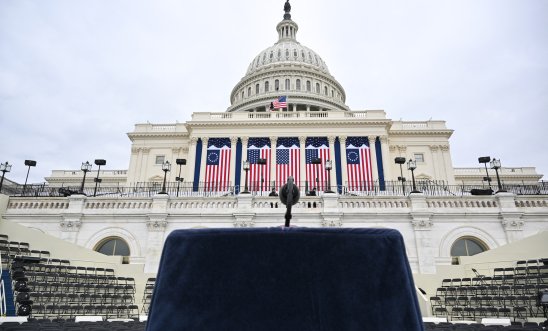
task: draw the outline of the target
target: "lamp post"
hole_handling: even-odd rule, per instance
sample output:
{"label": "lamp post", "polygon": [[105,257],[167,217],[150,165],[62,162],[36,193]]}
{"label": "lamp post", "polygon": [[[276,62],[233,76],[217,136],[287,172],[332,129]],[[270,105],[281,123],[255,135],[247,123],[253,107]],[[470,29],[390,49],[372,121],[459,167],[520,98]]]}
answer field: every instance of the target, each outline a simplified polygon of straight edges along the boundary
{"label": "lamp post", "polygon": [[411,159],[409,161],[408,159],[407,166],[408,170],[410,170],[412,174],[412,189],[411,193],[422,193],[416,189],[416,187],[414,175],[414,171],[416,168],[416,161],[415,161]]}
{"label": "lamp post", "polygon": [[248,189],[248,172],[250,168],[250,164],[247,160],[243,162],[243,169],[245,172],[245,182],[244,191],[240,193],[244,194],[248,194],[250,193]]}
{"label": "lamp post", "polygon": [[93,162],[98,166],[97,175],[97,176],[98,177],[94,178],[95,186],[93,196],[95,197],[97,192],[98,184],[102,182],[102,179],[99,178],[100,172],[100,167],[106,165],[106,160],[102,159],[97,159]]}
{"label": "lamp post", "polygon": [[485,167],[486,175],[484,178],[488,183],[489,188],[491,189],[491,179],[489,176],[487,166],[487,162],[488,164],[491,160],[490,156],[487,156],[483,157],[479,157],[478,160],[479,163],[483,163]]}
{"label": "lamp post", "polygon": [[185,179],[181,177],[181,171],[182,165],[186,165],[186,159],[176,159],[176,164],[179,165],[179,177],[178,175],[175,179],[177,182],[177,187],[176,196],[178,197],[180,186],[180,185],[184,180]]}
{"label": "lamp post", "polygon": [[162,165],[162,171],[164,171],[164,175],[163,184],[161,192],[158,193],[160,194],[167,194],[166,189],[166,184],[167,172],[169,172],[171,168],[171,165],[169,161],[165,161]]}
{"label": "lamp post", "polygon": [[325,193],[334,193],[331,189],[330,172],[332,169],[332,161],[330,160],[326,160],[325,163],[325,169],[326,169],[328,173],[327,180],[327,187],[325,191]]}
{"label": "lamp post", "polygon": [[261,196],[264,190],[264,166],[266,165],[267,161],[267,160],[263,158],[259,158],[257,161],[257,165],[258,163],[261,167]]}
{"label": "lamp post", "polygon": [[502,192],[506,192],[506,190],[503,190],[499,175],[498,170],[499,169],[501,168],[501,164],[500,159],[497,159],[493,158],[490,163],[491,167],[491,168],[495,169],[497,180],[498,185],[498,189],[497,193]]}
{"label": "lamp post", "polygon": [[5,163],[0,164],[0,171],[2,172],[2,176],[0,180],[0,192],[1,194],[1,189],[3,184],[4,178],[6,172],[10,172],[12,167],[13,166],[6,161]]}
{"label": "lamp post", "polygon": [[402,188],[404,196],[405,194],[405,182],[406,180],[404,176],[403,178],[403,173],[402,166],[406,161],[405,157],[396,157],[395,159],[395,163],[400,165],[400,172],[401,176],[399,178],[398,176],[398,181],[401,181],[402,183]]}
{"label": "lamp post", "polygon": [[81,169],[84,173],[83,178],[81,185],[80,192],[82,194],[84,194],[84,189],[86,174],[91,171],[92,165],[87,161],[84,163],[82,163],[81,168]]}
{"label": "lamp post", "polygon": [[315,191],[319,189],[319,177],[318,179],[319,173],[319,168],[318,170],[319,164],[320,166],[322,162],[321,158],[313,158],[311,162],[311,164],[315,164],[316,166],[315,165],[316,172],[316,176],[315,180],[316,182],[316,186],[312,189]]}
{"label": "lamp post", "polygon": [[25,181],[23,188],[22,195],[24,195],[25,194],[28,177],[30,172],[30,168],[36,166],[37,162],[33,160],[25,160],[24,162],[25,166],[28,166],[28,169]]}

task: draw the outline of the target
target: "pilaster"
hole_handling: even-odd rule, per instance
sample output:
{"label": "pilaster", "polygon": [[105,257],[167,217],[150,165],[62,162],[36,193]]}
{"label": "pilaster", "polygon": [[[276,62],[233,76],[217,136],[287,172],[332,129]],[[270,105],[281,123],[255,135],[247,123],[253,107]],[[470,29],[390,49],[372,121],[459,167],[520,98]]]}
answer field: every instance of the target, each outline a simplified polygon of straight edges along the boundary
{"label": "pilaster", "polygon": [[526,224],[523,218],[523,212],[519,211],[515,204],[515,198],[516,196],[512,193],[500,192],[495,195],[495,199],[497,199],[500,210],[501,224],[505,232],[508,243],[518,240],[523,239],[523,228]]}
{"label": "pilaster", "polygon": [[205,172],[206,167],[207,159],[208,137],[202,137],[202,153],[200,169],[200,186],[203,186],[205,181]]}
{"label": "pilaster", "polygon": [[347,165],[347,161],[346,142],[347,136],[339,136],[340,145],[341,151],[341,164],[342,170],[341,168],[342,178],[342,183],[341,183],[343,187],[347,187],[348,183]]}
{"label": "pilaster", "polygon": [[435,255],[436,254],[432,238],[432,229],[434,225],[432,219],[432,212],[429,211],[424,194],[420,193],[410,193],[409,197],[411,208],[411,225],[414,231],[417,257],[419,272],[426,274],[432,274],[436,273]]}

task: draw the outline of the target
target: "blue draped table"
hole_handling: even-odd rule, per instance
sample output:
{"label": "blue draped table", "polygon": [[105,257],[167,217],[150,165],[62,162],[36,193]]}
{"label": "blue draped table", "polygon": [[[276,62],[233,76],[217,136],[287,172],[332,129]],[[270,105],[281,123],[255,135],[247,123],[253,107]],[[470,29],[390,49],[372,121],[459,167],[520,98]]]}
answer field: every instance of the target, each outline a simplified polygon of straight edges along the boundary
{"label": "blue draped table", "polygon": [[217,331],[229,330],[240,331],[260,331],[389,330],[423,330],[420,311],[402,237],[398,231],[386,229],[363,229],[279,228],[176,230],[168,236],[163,251],[148,319],[147,330],[154,331],[180,330]]}

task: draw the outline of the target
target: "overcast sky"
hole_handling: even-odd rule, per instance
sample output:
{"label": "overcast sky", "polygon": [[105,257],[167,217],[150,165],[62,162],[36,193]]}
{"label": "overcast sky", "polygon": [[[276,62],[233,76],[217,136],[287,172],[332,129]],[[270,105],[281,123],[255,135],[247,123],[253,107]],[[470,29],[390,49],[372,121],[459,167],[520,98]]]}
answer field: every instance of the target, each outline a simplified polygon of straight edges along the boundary
{"label": "overcast sky", "polygon": [[[0,0],[0,162],[8,161],[14,165],[7,178],[23,183],[26,175],[25,159],[37,160],[37,167],[31,170],[29,182],[43,182],[53,169],[79,169],[81,162],[101,158],[108,160],[105,169],[128,169],[130,142],[126,135],[138,122],[169,123],[189,121],[192,112],[224,112],[228,106],[231,89],[244,75],[250,62],[260,51],[277,42],[276,24],[283,18],[283,0],[240,1],[126,0]],[[298,41],[317,52],[327,64],[330,71],[346,90],[347,104],[353,110],[384,109],[388,117],[395,120],[445,120],[454,133],[450,141],[453,163],[457,167],[478,166],[477,157],[487,155],[501,159],[503,166],[535,166],[539,173],[548,173],[548,154],[545,147],[548,134],[548,1],[544,0],[331,0],[292,0],[292,18],[299,24]]]}

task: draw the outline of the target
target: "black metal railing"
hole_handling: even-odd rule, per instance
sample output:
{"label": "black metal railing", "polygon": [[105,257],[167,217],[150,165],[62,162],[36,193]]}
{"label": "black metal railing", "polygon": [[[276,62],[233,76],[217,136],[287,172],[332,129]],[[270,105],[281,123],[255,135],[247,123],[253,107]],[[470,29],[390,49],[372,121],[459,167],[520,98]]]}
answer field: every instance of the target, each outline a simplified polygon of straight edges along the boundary
{"label": "black metal railing", "polygon": [[[80,185],[57,187],[52,187],[46,184],[12,185],[2,187],[1,193],[11,196],[32,197],[61,197],[76,194],[83,194],[89,197],[93,196],[102,197],[151,197],[162,192],[162,183],[148,182],[146,183],[138,183],[131,186],[98,187],[96,193],[93,185],[84,188],[83,192],[80,192]],[[406,182],[404,186],[400,181],[387,181],[382,183],[375,182],[348,182],[343,185],[332,185],[331,190],[345,196],[406,196],[410,194],[412,187]],[[196,185],[190,182],[179,183],[170,181],[166,186],[165,193],[172,197],[210,197],[233,196],[240,194],[246,189],[242,186],[230,184],[219,185],[202,181]],[[490,195],[497,192],[494,186],[492,191],[482,185],[448,185],[443,181],[417,181],[416,186],[417,190],[428,196],[453,196]],[[543,181],[536,184],[503,184],[502,188],[506,191],[517,195],[548,195],[548,183]],[[267,196],[279,192],[281,185],[273,181],[268,183],[264,182],[254,182],[248,183],[248,193],[254,195]],[[306,181],[295,183],[299,188],[302,196],[323,195],[327,189],[327,183],[316,183],[312,185]]]}

